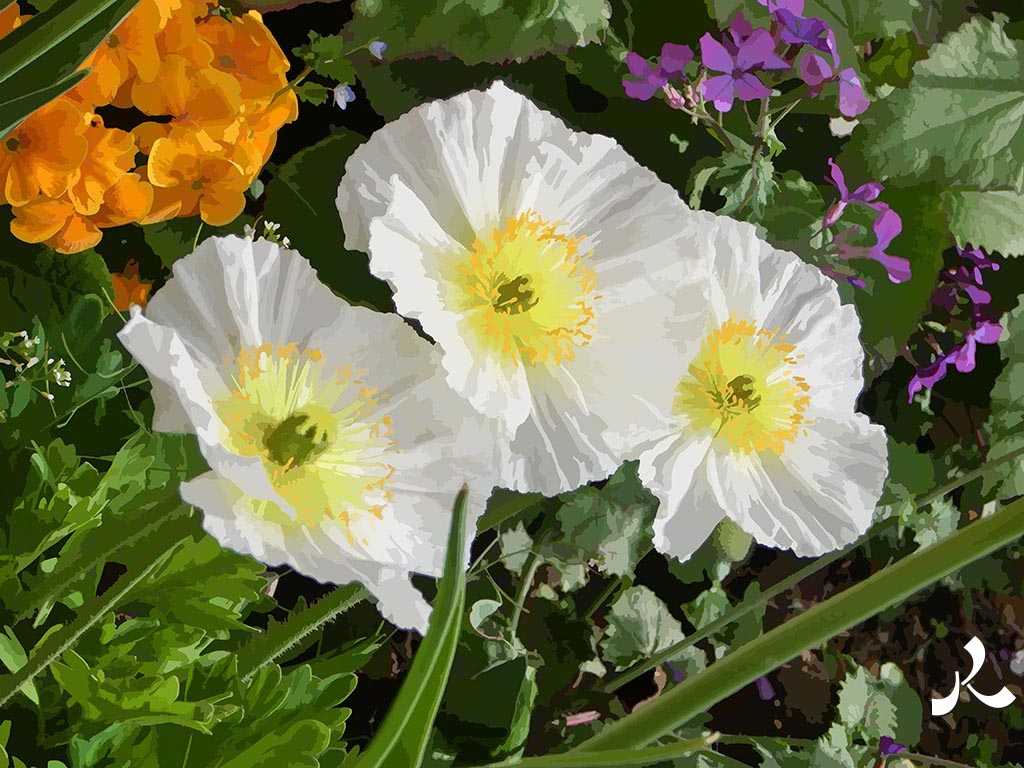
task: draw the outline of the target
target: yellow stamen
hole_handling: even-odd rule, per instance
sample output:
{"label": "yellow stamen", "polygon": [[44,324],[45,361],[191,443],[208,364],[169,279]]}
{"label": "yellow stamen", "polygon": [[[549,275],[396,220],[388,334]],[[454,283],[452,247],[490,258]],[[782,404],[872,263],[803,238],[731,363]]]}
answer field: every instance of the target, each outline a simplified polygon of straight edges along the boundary
{"label": "yellow stamen", "polygon": [[[386,484],[394,469],[387,459],[395,452],[389,416],[377,417],[374,413],[383,394],[363,382],[349,366],[336,371],[325,370],[325,359],[319,349],[300,350],[295,343],[276,347],[269,344],[240,351],[235,361],[225,361],[233,371],[231,395],[216,404],[218,415],[230,431],[226,446],[239,455],[260,457],[273,487],[296,510],[295,521],[314,528],[328,518],[342,524],[347,533],[350,522],[359,517],[381,518],[390,494]],[[283,522],[283,517],[274,504],[255,503],[256,512]]]}
{"label": "yellow stamen", "polygon": [[799,358],[792,344],[785,343],[779,333],[760,328],[751,322],[730,319],[706,337],[700,351],[677,386],[673,408],[674,414],[687,416],[694,428],[712,431],[716,438],[733,449],[745,453],[768,451],[778,454],[797,436],[807,423],[804,414],[809,402],[807,382],[793,371]]}
{"label": "yellow stamen", "polygon": [[478,344],[507,358],[519,359],[526,364],[548,361],[559,363],[574,356],[576,347],[586,345],[592,337],[594,318],[593,302],[597,300],[595,272],[583,261],[588,254],[578,254],[580,238],[561,235],[556,226],[530,210],[506,221],[504,225],[476,239],[468,256],[453,265],[449,304],[469,319]]}

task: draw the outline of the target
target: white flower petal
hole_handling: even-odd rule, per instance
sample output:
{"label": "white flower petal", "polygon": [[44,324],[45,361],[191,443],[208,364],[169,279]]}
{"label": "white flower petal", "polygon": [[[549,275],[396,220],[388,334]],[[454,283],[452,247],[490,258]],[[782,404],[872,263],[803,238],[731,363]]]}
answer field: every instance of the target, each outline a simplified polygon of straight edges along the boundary
{"label": "white flower petal", "polygon": [[[218,237],[191,255],[154,299],[158,321],[136,312],[119,336],[160,387],[167,423],[196,432],[212,472],[182,486],[183,498],[204,510],[204,526],[223,544],[273,565],[286,563],[310,577],[327,582],[362,581],[380,599],[383,613],[403,626],[423,628],[430,608],[408,580],[411,572],[438,575],[443,561],[454,498],[464,481],[473,489],[470,526],[474,524],[498,476],[494,428],[446,385],[438,351],[398,317],[348,305],[329,291],[301,255],[263,241]],[[276,429],[297,429],[307,423],[315,428],[277,441]],[[298,446],[315,433],[323,443],[314,454]],[[275,450],[295,451],[282,458]],[[300,413],[296,426],[285,427]]]}
{"label": "white flower petal", "polygon": [[392,178],[398,175],[430,209],[439,223],[452,237],[468,246],[474,240],[474,233],[502,218],[518,178],[522,156],[543,139],[553,118],[499,81],[485,91],[471,91],[417,107],[380,130],[349,157],[336,201],[346,233],[345,248],[366,251],[369,243],[369,223],[386,212],[392,195]]}
{"label": "white flower petal", "polygon": [[659,497],[659,506],[653,529],[655,549],[685,561],[699,548],[726,514],[708,486],[705,462],[711,441],[710,437],[675,434],[650,447],[640,458],[639,478]]}

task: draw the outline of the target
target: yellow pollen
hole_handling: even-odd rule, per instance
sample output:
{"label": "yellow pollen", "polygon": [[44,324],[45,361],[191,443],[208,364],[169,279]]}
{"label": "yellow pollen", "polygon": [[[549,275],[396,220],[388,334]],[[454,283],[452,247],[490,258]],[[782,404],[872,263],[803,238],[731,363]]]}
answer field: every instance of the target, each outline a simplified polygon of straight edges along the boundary
{"label": "yellow pollen", "polygon": [[687,417],[694,428],[712,431],[717,439],[733,449],[745,453],[768,451],[778,454],[809,424],[804,415],[809,402],[807,382],[793,371],[799,359],[792,344],[785,343],[779,332],[765,330],[751,322],[731,319],[705,337],[702,348],[677,386],[673,409],[674,414]]}
{"label": "yellow pollen", "polygon": [[315,527],[330,519],[342,525],[351,544],[350,522],[365,515],[380,519],[391,494],[387,486],[394,469],[387,459],[395,453],[390,416],[374,416],[382,394],[364,383],[350,367],[329,371],[319,349],[299,349],[295,343],[276,346],[268,344],[241,350],[234,361],[224,361],[233,374],[230,396],[214,404],[218,415],[229,431],[226,447],[238,455],[259,457],[275,490],[296,510],[293,523],[270,502],[257,502],[253,508],[279,522]]}
{"label": "yellow pollen", "polygon": [[577,253],[581,237],[569,237],[560,233],[557,227],[534,212],[529,211],[509,218],[503,225],[476,239],[467,256],[454,263],[448,304],[470,320],[477,343],[485,349],[528,364],[549,361],[557,364],[574,356],[576,347],[588,344],[592,337],[594,318],[593,302],[597,300],[595,272],[585,262],[586,254]]}

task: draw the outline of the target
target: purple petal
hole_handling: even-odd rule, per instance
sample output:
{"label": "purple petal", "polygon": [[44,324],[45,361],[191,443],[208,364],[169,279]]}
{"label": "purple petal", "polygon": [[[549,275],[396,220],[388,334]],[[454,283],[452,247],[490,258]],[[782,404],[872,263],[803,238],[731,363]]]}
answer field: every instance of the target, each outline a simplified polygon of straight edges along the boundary
{"label": "purple petal", "polygon": [[333,91],[333,96],[336,106],[343,110],[346,110],[348,104],[356,100],[356,95],[353,89],[348,85],[339,84]]}
{"label": "purple petal", "polygon": [[750,22],[746,19],[742,12],[738,12],[731,22],[728,30],[733,42],[738,48],[753,32],[753,27]]}
{"label": "purple petal", "polygon": [[845,183],[845,177],[842,171],[831,156],[827,161],[830,171],[829,176],[825,179],[838,188],[842,200],[848,200],[848,189]]}
{"label": "purple petal", "polygon": [[625,58],[625,62],[631,75],[638,78],[646,79],[655,72],[654,68],[645,58],[634,52],[628,52]]}
{"label": "purple petal", "polygon": [[1000,323],[989,321],[984,321],[975,328],[973,335],[977,342],[983,344],[994,344],[998,342],[1002,333],[1002,327]]}
{"label": "purple petal", "polygon": [[723,45],[709,33],[705,33],[700,39],[701,57],[703,63],[708,69],[725,73],[731,73],[735,66],[733,57]]}
{"label": "purple petal", "polygon": [[804,7],[804,0],[758,0],[759,4],[768,8],[769,11],[773,13],[780,10],[784,10],[798,15],[803,13]]}
{"label": "purple petal", "polygon": [[951,356],[955,364],[956,370],[962,373],[968,373],[974,370],[976,363],[976,339],[972,334],[968,333],[965,337],[965,341],[963,345],[957,347],[951,352]]}
{"label": "purple petal", "polygon": [[752,101],[762,99],[771,94],[771,90],[758,78],[756,74],[747,72],[741,75],[735,82],[735,88],[736,96],[742,101]]}
{"label": "purple petal", "polygon": [[868,107],[870,103],[866,96],[853,68],[846,68],[839,73],[839,108],[842,115],[852,118],[862,114]]}
{"label": "purple petal", "polygon": [[763,65],[775,53],[776,41],[768,29],[758,28],[741,45],[735,59],[736,66],[745,71],[749,71],[757,66]]}
{"label": "purple petal", "polygon": [[879,752],[883,755],[888,755],[897,754],[906,751],[906,747],[894,741],[895,740],[888,736],[882,736],[879,742]]}
{"label": "purple petal", "polygon": [[851,201],[855,201],[865,203],[875,200],[885,188],[880,182],[868,182],[858,187],[849,198]]}
{"label": "purple petal", "polygon": [[825,59],[817,54],[810,53],[802,57],[799,63],[799,67],[801,79],[813,89],[830,80],[833,76],[833,71]]}
{"label": "purple petal", "polygon": [[908,386],[908,402],[912,402],[915,394],[922,389],[931,388],[945,377],[949,365],[953,360],[956,350],[948,354],[943,355],[927,366],[918,369]]}
{"label": "purple petal", "polygon": [[369,44],[368,48],[371,54],[372,55],[379,60],[383,60],[383,54],[387,47],[386,43],[379,40],[375,40]]}
{"label": "purple petal", "polygon": [[669,43],[665,43],[662,47],[659,63],[661,68],[665,74],[676,74],[681,73],[684,69],[692,60],[694,55],[693,51],[688,45],[684,45]]}
{"label": "purple petal", "polygon": [[755,681],[755,685],[758,693],[759,698],[763,701],[770,701],[774,699],[776,694],[772,684],[766,676],[762,676]]}
{"label": "purple petal", "polygon": [[902,230],[902,224],[900,216],[893,210],[887,206],[873,222],[873,230],[877,238],[877,242],[876,249],[880,251],[885,250],[896,236],[900,234]]}
{"label": "purple petal", "polygon": [[910,263],[906,258],[894,256],[881,252],[872,254],[872,258],[884,266],[891,282],[898,284],[909,280],[912,274]]}
{"label": "purple petal", "polygon": [[630,80],[624,77],[622,82],[626,95],[630,98],[645,101],[649,100],[659,89],[658,85],[652,82],[644,81]]}
{"label": "purple petal", "polygon": [[975,306],[987,306],[991,301],[991,294],[987,291],[973,284],[967,283],[961,285],[964,291]]}
{"label": "purple petal", "polygon": [[720,75],[704,81],[701,85],[702,94],[706,100],[712,101],[717,109],[722,112],[727,112],[731,109],[735,96],[735,81],[731,75]]}
{"label": "purple petal", "polygon": [[933,292],[931,298],[931,303],[948,311],[952,311],[956,305],[959,292],[957,287],[953,285],[938,286]]}

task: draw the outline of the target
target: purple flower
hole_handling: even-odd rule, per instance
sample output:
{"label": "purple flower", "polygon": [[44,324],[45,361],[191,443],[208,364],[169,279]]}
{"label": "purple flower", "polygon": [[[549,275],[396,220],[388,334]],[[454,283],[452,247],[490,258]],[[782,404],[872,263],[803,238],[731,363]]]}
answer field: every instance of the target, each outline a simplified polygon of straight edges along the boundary
{"label": "purple flower", "polygon": [[657,91],[667,85],[671,77],[675,75],[681,76],[685,68],[693,58],[693,51],[689,46],[670,43],[664,43],[658,65],[653,67],[646,59],[634,52],[627,53],[625,61],[630,73],[636,80],[631,80],[624,77],[622,83],[627,95],[631,98],[645,101],[650,99]]}
{"label": "purple flower", "polygon": [[774,13],[780,10],[784,10],[790,13],[798,15],[802,14],[804,9],[804,0],[758,0],[759,4],[767,8],[770,12]]}
{"label": "purple flower", "polygon": [[684,672],[674,665],[666,662],[665,667],[668,671],[674,683],[681,683],[685,678]]}
{"label": "purple flower", "polygon": [[969,330],[965,335],[965,342],[955,350],[955,357],[953,361],[957,370],[962,373],[968,373],[974,370],[976,363],[976,350],[978,344],[992,345],[998,343],[1002,330],[1000,323],[985,320]]}
{"label": "purple flower", "polygon": [[736,97],[743,101],[750,101],[763,98],[770,94],[770,90],[753,72],[759,69],[786,69],[790,66],[775,53],[776,42],[768,30],[762,28],[754,31],[738,46],[735,53],[731,52],[720,42],[706,32],[700,40],[702,61],[706,68],[723,74],[709,78],[700,85],[704,98],[713,102],[716,108],[723,112],[730,111]]}
{"label": "purple flower", "polygon": [[854,274],[841,270],[829,265],[825,265],[821,267],[821,272],[827,276],[838,282],[841,281],[862,289],[866,287],[866,282]]}
{"label": "purple flower", "polygon": [[388,45],[384,42],[379,40],[374,40],[369,44],[368,48],[371,54],[372,55],[379,60],[383,60],[383,53],[386,49]]}
{"label": "purple flower", "polygon": [[783,42],[793,45],[805,45],[832,56],[834,66],[838,66],[838,54],[836,50],[834,33],[831,28],[824,20],[817,18],[807,18],[783,8],[775,12],[775,17],[781,25],[780,38]]}
{"label": "purple flower", "polygon": [[953,313],[962,291],[976,308],[984,307],[991,302],[991,294],[976,284],[972,272],[963,266],[944,270],[940,275],[944,283],[934,290],[931,299],[931,303]]}
{"label": "purple flower", "polygon": [[823,226],[828,227],[834,224],[840,217],[848,204],[859,203],[879,211],[886,207],[884,203],[873,203],[885,188],[880,182],[870,182],[860,185],[851,193],[846,185],[844,174],[831,157],[827,161],[830,168],[830,172],[826,180],[837,188],[841,197],[827,210]]}
{"label": "purple flower", "polygon": [[941,380],[945,377],[953,353],[947,353],[939,356],[934,362],[917,369],[908,386],[908,402],[912,402],[915,395],[924,388],[931,389]]}
{"label": "purple flower", "polygon": [[342,110],[346,109],[348,104],[356,100],[356,95],[353,89],[348,85],[338,85],[333,91],[334,103]]}
{"label": "purple flower", "polygon": [[759,698],[763,701],[769,701],[775,699],[776,693],[770,681],[766,676],[762,676],[755,681],[755,684]]}
{"label": "purple flower", "polygon": [[734,54],[753,32],[754,28],[740,11],[733,19],[730,24],[728,30],[731,40],[731,45],[729,40],[725,40],[726,47],[728,47]]}
{"label": "purple flower", "polygon": [[838,72],[821,56],[815,53],[809,53],[800,60],[799,67],[801,77],[809,87],[809,94],[813,97],[817,96],[826,84],[837,81],[839,85],[839,109],[841,114],[849,118],[856,117],[865,111],[870,103],[865,94],[854,69],[849,67]]}
{"label": "purple flower", "polygon": [[867,258],[875,260],[884,266],[891,282],[899,284],[911,278],[910,262],[905,258],[891,255],[885,252],[891,243],[902,230],[902,223],[898,214],[886,205],[874,221],[873,228],[877,243],[870,247],[849,246],[846,242],[847,235],[851,230],[841,233],[836,239],[839,244],[839,256],[844,259],[859,258]]}
{"label": "purple flower", "polygon": [[888,736],[882,736],[879,742],[879,753],[886,756],[901,753],[906,751],[906,747]]}
{"label": "purple flower", "polygon": [[971,248],[968,243],[968,246],[964,248],[957,246],[958,255],[972,263],[975,282],[980,285],[983,282],[982,277],[982,269],[989,269],[993,271],[997,271],[1001,268],[999,263],[979,248]]}

